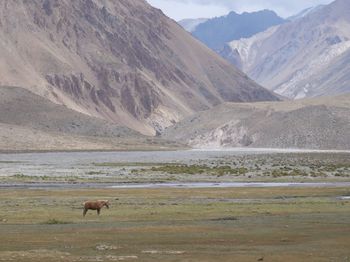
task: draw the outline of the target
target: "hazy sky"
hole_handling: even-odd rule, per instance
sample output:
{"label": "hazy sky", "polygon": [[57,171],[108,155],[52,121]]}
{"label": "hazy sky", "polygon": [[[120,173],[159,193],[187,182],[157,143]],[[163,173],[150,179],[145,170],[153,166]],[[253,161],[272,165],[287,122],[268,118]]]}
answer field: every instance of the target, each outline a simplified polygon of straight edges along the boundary
{"label": "hazy sky", "polygon": [[206,18],[224,15],[233,10],[239,13],[246,11],[248,12],[266,9],[270,9],[276,11],[280,16],[285,17],[293,15],[306,8],[321,4],[326,4],[331,2],[334,0],[146,0],[155,7],[162,9],[165,14],[176,20],[180,20],[186,18]]}

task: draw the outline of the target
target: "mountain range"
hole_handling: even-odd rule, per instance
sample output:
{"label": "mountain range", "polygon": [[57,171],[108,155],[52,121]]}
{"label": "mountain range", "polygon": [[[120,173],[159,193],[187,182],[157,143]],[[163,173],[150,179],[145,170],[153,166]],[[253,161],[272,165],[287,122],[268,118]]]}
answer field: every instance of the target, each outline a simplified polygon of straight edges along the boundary
{"label": "mountain range", "polygon": [[323,8],[326,5],[316,5],[318,6],[314,6],[307,8],[296,14],[287,18],[286,20],[290,21],[294,21],[302,18],[318,10]]}
{"label": "mountain range", "polygon": [[196,26],[191,34],[212,49],[219,52],[224,46],[227,43],[231,41],[252,36],[269,28],[269,27],[281,24],[286,21],[274,12],[269,10],[263,10],[256,12],[248,13],[246,12],[239,14],[233,11],[227,15],[210,19]]}
{"label": "mountain range", "polygon": [[226,47],[223,56],[239,67],[252,78],[265,87],[291,99],[298,99],[306,97],[315,97],[329,95],[335,95],[350,92],[350,66],[348,62],[350,58],[350,2],[346,0],[337,0],[330,4],[312,9],[298,19],[294,19],[290,22],[271,28],[266,31],[245,39],[230,42]]}
{"label": "mountain range", "polygon": [[60,0],[2,0],[0,4],[0,85],[22,87],[48,100],[89,116],[103,119],[127,127],[147,135],[153,135],[165,128],[198,111],[207,109],[226,101],[243,101],[276,100],[276,96],[263,88],[192,37],[176,23],[167,17],[159,10],[152,7],[143,0]]}
{"label": "mountain range", "polygon": [[328,5],[314,7],[303,11],[295,16],[289,18],[287,22],[269,28],[248,38],[244,38],[230,42],[221,50],[220,54],[245,72],[259,83],[281,95],[295,100],[280,102],[246,103],[242,104],[232,103],[224,103],[212,109],[200,112],[167,129],[163,134],[163,138],[184,142],[195,148],[205,149],[239,147],[301,148],[314,149],[350,149],[350,143],[350,32],[350,2],[345,0],[338,0]]}
{"label": "mountain range", "polygon": [[[268,29],[251,37],[228,43],[223,51],[231,63],[196,39],[179,25],[143,0],[31,0],[2,0],[0,7],[0,151],[63,150],[132,150],[175,149],[189,146],[202,148],[243,146],[252,147],[286,147],[334,149],[349,149],[350,95],[333,96],[335,94],[350,93],[349,84],[349,3],[344,0],[338,0],[329,5],[318,8],[288,22],[280,19],[270,11],[256,12],[257,17],[275,17],[279,24],[272,27],[262,22],[259,30]],[[291,98],[297,98],[332,95],[328,97],[286,101],[273,91]],[[249,24],[246,30],[247,35],[254,34],[257,25]],[[246,14],[238,15],[233,13],[228,15],[240,20],[251,15]],[[242,33],[243,27],[236,27],[237,38]],[[199,24],[195,31],[201,27],[212,20]],[[247,74],[235,67],[232,63],[244,70]],[[267,90],[255,81],[271,89]]]}

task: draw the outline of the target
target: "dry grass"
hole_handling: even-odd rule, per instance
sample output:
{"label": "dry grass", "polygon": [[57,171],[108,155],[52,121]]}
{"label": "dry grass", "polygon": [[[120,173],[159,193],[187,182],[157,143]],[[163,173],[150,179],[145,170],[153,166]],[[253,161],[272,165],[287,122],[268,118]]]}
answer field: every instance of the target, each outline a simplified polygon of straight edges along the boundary
{"label": "dry grass", "polygon": [[[0,203],[2,207],[0,214],[0,233],[2,240],[0,247],[0,261],[184,261],[256,261],[262,257],[266,261],[348,261],[350,246],[350,202],[338,200],[337,196],[350,195],[349,188],[307,188],[239,189],[190,189],[80,190],[76,191],[66,190],[49,191],[43,190],[4,190],[0,192]],[[102,214],[99,218],[95,212],[89,212],[84,220],[82,216],[81,203],[87,199],[110,199],[112,208],[102,210]],[[45,223],[48,221],[57,221],[61,223]]]}

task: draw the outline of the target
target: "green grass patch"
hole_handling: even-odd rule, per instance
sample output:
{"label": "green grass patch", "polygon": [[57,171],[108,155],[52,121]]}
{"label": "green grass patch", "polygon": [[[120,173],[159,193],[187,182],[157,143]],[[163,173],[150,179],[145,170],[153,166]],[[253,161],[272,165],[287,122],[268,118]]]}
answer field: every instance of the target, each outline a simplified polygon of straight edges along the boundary
{"label": "green grass patch", "polygon": [[191,175],[200,174],[206,174],[219,176],[228,175],[244,175],[248,173],[248,169],[243,167],[237,168],[233,168],[230,166],[219,166],[211,167],[204,165],[164,165],[166,166],[156,167],[152,167],[149,171],[156,172],[161,172],[171,174],[187,174]]}
{"label": "green grass patch", "polygon": [[23,162],[17,161],[0,161],[0,164],[18,164]]}
{"label": "green grass patch", "polygon": [[106,174],[104,172],[100,171],[90,171],[85,174],[90,175],[101,175]]}
{"label": "green grass patch", "polygon": [[30,177],[28,176],[27,176],[21,173],[18,173],[9,177],[20,179],[25,179]]}
{"label": "green grass patch", "polygon": [[[180,189],[165,188],[161,189],[124,189],[38,190],[0,190],[0,216],[3,220],[0,227],[1,242],[0,249],[0,260],[33,262],[40,261],[54,262],[59,261],[216,261],[230,262],[235,261],[246,262],[257,261],[264,256],[264,261],[306,261],[310,262],[331,261],[347,261],[350,248],[349,220],[350,200],[337,200],[337,197],[349,195],[349,188],[234,188],[212,189]],[[110,199],[111,205],[110,209],[103,209],[100,216],[90,211],[83,219],[81,203],[90,199]]]}

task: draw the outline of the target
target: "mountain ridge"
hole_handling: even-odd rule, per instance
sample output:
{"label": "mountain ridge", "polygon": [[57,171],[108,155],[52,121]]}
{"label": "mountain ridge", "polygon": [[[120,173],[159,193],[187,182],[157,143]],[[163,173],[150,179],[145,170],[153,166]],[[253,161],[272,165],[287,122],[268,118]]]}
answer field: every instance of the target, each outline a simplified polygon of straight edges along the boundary
{"label": "mountain ridge", "polygon": [[199,18],[195,19],[183,19],[177,22],[185,29],[185,30],[191,33],[201,24],[207,21],[209,19],[207,18]]}
{"label": "mountain ridge", "polygon": [[287,18],[286,20],[293,21],[300,19],[311,13],[312,13],[324,7],[326,5],[319,5],[315,6],[307,8],[296,14]]}
{"label": "mountain ridge", "polygon": [[284,96],[294,99],[346,93],[350,91],[350,79],[349,75],[350,69],[345,63],[350,47],[350,1],[338,0],[328,5],[318,8],[300,19],[281,25],[249,38],[231,42],[228,46],[225,55],[231,62],[236,64],[251,77],[264,86]]}
{"label": "mountain ridge", "polygon": [[198,25],[192,33],[195,37],[204,43],[210,48],[216,51],[220,51],[224,46],[228,42],[242,38],[246,38],[263,31],[272,26],[274,26],[285,22],[285,20],[277,15],[274,11],[268,10],[262,10],[260,11],[250,13],[246,12],[239,14],[233,11],[227,15],[210,19],[205,22]]}

